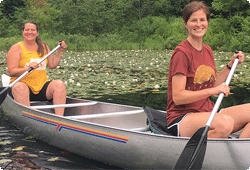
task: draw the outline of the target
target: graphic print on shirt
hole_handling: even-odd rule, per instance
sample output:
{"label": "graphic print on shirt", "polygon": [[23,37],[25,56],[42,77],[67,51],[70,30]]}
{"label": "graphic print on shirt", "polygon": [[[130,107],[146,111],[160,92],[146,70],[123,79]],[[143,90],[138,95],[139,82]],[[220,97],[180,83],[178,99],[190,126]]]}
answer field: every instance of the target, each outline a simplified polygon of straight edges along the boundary
{"label": "graphic print on shirt", "polygon": [[[34,70],[38,70],[41,71],[46,70],[46,62],[44,61],[40,64],[39,64],[39,68],[38,68]],[[35,62],[39,63],[39,62],[43,59],[39,59],[38,58],[34,59],[31,59],[30,62],[25,64],[25,67],[28,67],[30,63]]]}
{"label": "graphic print on shirt", "polygon": [[194,82],[193,82],[195,85],[194,90],[196,89],[200,89],[210,87],[212,87],[215,82],[216,78],[216,75],[214,70],[210,67],[205,65],[202,65],[198,67],[195,73]]}

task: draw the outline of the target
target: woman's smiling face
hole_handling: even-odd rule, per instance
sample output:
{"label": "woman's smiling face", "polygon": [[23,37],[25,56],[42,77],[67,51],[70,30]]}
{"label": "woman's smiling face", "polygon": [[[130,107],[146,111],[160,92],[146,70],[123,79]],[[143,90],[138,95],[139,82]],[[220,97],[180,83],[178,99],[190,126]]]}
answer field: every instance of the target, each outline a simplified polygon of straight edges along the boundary
{"label": "woman's smiling face", "polygon": [[205,10],[199,10],[195,12],[189,18],[187,23],[184,22],[186,28],[187,28],[189,35],[188,35],[190,38],[197,39],[203,38],[207,30],[208,26],[208,22],[206,14],[204,11]]}
{"label": "woman's smiling face", "polygon": [[22,32],[25,39],[29,41],[36,40],[36,38],[39,34],[39,31],[38,33],[36,25],[31,23],[26,23],[28,24],[25,24],[24,30]]}

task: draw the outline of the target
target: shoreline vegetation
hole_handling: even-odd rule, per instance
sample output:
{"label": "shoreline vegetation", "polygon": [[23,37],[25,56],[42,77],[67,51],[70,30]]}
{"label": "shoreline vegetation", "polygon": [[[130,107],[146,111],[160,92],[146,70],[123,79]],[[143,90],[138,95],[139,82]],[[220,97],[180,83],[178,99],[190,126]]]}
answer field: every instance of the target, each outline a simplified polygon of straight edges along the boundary
{"label": "shoreline vegetation", "polygon": [[[183,24],[183,20],[181,16],[183,7],[191,1],[189,0],[162,1],[142,0],[133,0],[129,1],[119,0],[112,0],[108,1],[98,0],[93,1],[71,0],[64,1],[54,0],[21,0],[17,1],[2,1],[0,4],[0,51],[6,51],[14,44],[22,40],[21,33],[22,24],[28,20],[34,20],[39,26],[40,37],[51,48],[60,40],[64,40],[68,45],[68,50],[73,51],[77,51],[130,50],[139,50],[143,49],[154,50],[172,50],[182,41],[187,38],[187,32]],[[205,44],[208,44],[213,50],[229,52],[237,50],[246,52],[250,52],[250,3],[246,0],[240,2],[237,0],[207,0],[206,3],[210,9],[211,15],[208,31],[203,39]]]}

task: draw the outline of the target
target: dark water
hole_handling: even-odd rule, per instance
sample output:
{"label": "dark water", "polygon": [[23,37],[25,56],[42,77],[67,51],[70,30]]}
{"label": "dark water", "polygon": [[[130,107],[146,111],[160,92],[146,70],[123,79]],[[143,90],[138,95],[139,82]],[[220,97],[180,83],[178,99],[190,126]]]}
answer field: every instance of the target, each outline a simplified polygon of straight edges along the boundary
{"label": "dark water", "polygon": [[[33,139],[28,139],[29,136],[18,129],[8,121],[8,120],[3,114],[0,107],[0,170],[5,169],[14,169],[19,170],[23,169],[28,170],[61,170],[66,170],[89,169],[119,169],[119,168],[82,157],[68,152],[52,146],[40,141]],[[21,149],[18,151],[14,149],[20,148]]]}

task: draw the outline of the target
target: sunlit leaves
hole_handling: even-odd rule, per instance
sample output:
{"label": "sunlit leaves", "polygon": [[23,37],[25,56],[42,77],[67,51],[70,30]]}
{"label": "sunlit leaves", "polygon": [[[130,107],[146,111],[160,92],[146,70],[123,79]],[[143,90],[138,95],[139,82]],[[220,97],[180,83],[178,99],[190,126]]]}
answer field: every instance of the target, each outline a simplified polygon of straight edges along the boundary
{"label": "sunlit leaves", "polygon": [[3,164],[12,162],[12,160],[10,159],[2,159],[1,161],[0,159],[0,164]]}
{"label": "sunlit leaves", "polygon": [[60,159],[57,157],[49,159],[46,161],[53,162],[58,161]]}
{"label": "sunlit leaves", "polygon": [[24,149],[25,148],[27,147],[25,146],[20,146],[11,150],[14,151],[20,151]]}
{"label": "sunlit leaves", "polygon": [[1,140],[0,145],[8,145],[14,142],[10,141],[2,141]]}
{"label": "sunlit leaves", "polygon": [[6,156],[10,154],[11,153],[0,153],[0,156]]}

